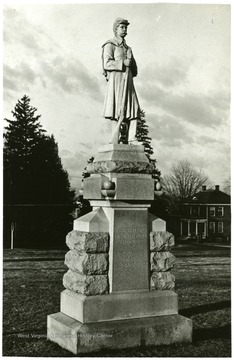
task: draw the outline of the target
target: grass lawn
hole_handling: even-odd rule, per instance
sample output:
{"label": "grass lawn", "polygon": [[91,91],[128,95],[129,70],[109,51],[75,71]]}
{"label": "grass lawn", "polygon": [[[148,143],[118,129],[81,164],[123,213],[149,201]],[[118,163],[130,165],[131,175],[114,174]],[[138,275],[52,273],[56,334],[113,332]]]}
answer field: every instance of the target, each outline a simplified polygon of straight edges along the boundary
{"label": "grass lawn", "polygon": [[[178,246],[174,248],[173,252],[177,259],[173,272],[176,277],[176,291],[179,296],[179,313],[192,319],[194,331],[192,344],[180,344],[176,345],[129,349],[114,351],[103,351],[86,356],[139,357],[231,357],[231,328],[230,249],[224,248],[191,245],[187,246]],[[74,355],[46,339],[46,319],[48,315],[59,311],[60,301],[59,293],[63,290],[62,277],[67,269],[63,263],[65,251],[41,250],[28,250],[17,249],[4,251],[4,275],[3,284],[4,288],[3,301],[3,356],[58,357],[74,357]]]}

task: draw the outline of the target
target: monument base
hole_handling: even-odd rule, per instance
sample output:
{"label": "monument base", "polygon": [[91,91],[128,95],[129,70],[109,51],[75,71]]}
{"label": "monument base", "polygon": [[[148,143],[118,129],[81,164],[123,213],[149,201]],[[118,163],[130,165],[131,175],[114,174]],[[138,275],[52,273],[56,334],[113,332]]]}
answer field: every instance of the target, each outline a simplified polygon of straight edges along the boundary
{"label": "monument base", "polygon": [[154,316],[171,315],[178,314],[178,295],[173,291],[168,290],[162,291],[144,291],[112,293],[104,295],[88,296],[82,295],[66,289],[61,294],[60,311],[72,318],[82,323],[90,323],[112,321],[139,318],[148,318]]}
{"label": "monument base", "polygon": [[47,327],[47,338],[75,354],[88,354],[102,350],[111,350],[157,345],[165,345],[192,341],[192,321],[178,314],[178,298],[174,290],[174,276],[170,272],[174,262],[174,256],[169,252],[174,243],[174,237],[166,231],[166,224],[164,220],[149,214],[149,207],[154,198],[155,185],[152,176],[152,168],[142,146],[111,144],[101,149],[94,161],[87,166],[87,171],[92,175],[84,180],[83,197],[91,202],[93,211],[75,220],[73,231],[67,236],[67,244],[70,250],[66,255],[65,262],[69,269],[64,276],[63,283],[66,289],[61,293],[60,312],[48,316]]}
{"label": "monument base", "polygon": [[105,349],[120,349],[137,347],[141,346],[158,345],[168,345],[173,343],[188,342],[192,342],[192,320],[184,317],[177,314],[173,315],[168,315],[146,318],[112,321],[83,324],[60,312],[48,316],[47,329],[48,339],[58,344],[64,348],[75,354],[89,353]]}

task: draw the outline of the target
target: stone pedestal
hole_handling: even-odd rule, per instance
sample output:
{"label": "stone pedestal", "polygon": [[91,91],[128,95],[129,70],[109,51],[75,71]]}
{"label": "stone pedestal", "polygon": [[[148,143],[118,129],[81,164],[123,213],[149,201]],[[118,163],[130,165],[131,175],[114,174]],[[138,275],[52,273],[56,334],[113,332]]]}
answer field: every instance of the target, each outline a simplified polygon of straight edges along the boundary
{"label": "stone pedestal", "polygon": [[[155,195],[152,168],[144,152],[144,146],[110,144],[102,148],[88,169],[91,176],[85,179],[83,192],[84,198],[89,200],[93,208],[92,212],[74,221],[74,230],[67,235],[66,242],[70,250],[66,255],[65,262],[69,269],[64,276],[63,283],[66,289],[61,294],[60,313],[48,315],[48,338],[74,353],[86,353],[106,348],[112,349],[145,345],[159,345],[192,340],[192,321],[178,315],[178,299],[174,291],[175,279],[171,272],[175,259],[170,251],[174,243],[174,236],[167,232],[165,221],[150,214],[148,210]],[[106,190],[105,185],[107,181],[111,181],[111,188]]]}

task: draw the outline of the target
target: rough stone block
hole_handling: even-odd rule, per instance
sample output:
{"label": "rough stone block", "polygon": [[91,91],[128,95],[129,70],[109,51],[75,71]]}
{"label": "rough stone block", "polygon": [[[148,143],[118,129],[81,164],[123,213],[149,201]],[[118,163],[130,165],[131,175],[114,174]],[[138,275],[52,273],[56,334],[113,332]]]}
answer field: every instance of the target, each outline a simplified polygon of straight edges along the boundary
{"label": "rough stone block", "polygon": [[68,272],[64,274],[63,281],[63,283],[64,287],[68,289],[88,296],[95,295],[99,295],[103,294],[108,293],[108,279],[107,275],[83,275],[71,270],[68,271]]}
{"label": "rough stone block", "polygon": [[168,272],[153,272],[151,276],[151,282],[150,287],[151,285],[151,290],[173,290],[175,286],[175,277],[171,273],[167,271]]}
{"label": "rough stone block", "polygon": [[176,259],[174,255],[167,251],[163,252],[159,252],[151,253],[151,270],[160,272],[161,271],[166,271],[170,270],[173,266],[175,262]]}
{"label": "rough stone block", "polygon": [[160,251],[168,251],[173,247],[175,243],[173,234],[170,233],[166,231],[152,231],[150,234],[150,251],[155,251],[153,252]]}
{"label": "rough stone block", "polygon": [[83,251],[87,253],[106,253],[108,252],[109,244],[109,233],[107,232],[95,232],[91,233],[74,230],[70,232],[69,232],[66,238],[66,243],[68,247],[72,250]]}
{"label": "rough stone block", "polygon": [[93,274],[98,275],[105,274],[107,273],[108,265],[108,255],[103,253],[97,254],[88,254],[84,252],[79,252],[75,250],[70,250],[65,256],[65,265],[71,270],[79,272],[80,274],[91,275]]}

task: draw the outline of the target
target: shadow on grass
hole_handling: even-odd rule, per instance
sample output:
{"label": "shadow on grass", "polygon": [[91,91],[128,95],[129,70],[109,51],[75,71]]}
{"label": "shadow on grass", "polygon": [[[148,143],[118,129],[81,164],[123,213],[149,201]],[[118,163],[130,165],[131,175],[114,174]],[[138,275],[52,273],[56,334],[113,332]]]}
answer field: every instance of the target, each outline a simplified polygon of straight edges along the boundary
{"label": "shadow on grass", "polygon": [[225,301],[221,301],[221,302],[207,304],[195,306],[190,308],[182,309],[179,310],[179,314],[186,317],[189,317],[196,314],[204,313],[216,310],[219,310],[231,307],[231,301],[229,300]]}
{"label": "shadow on grass", "polygon": [[231,339],[231,324],[229,324],[224,326],[215,328],[208,328],[194,329],[193,334],[193,341],[200,341],[210,339]]}
{"label": "shadow on grass", "polygon": [[[230,324],[219,327],[211,328],[204,328],[194,329],[193,332],[193,341],[200,341],[210,339],[231,339],[231,324]],[[184,309],[179,310],[179,314],[184,316],[187,317],[191,317],[192,315],[210,312],[211,311],[219,310],[232,307],[231,306],[231,301],[227,300],[229,301],[222,301],[220,302],[201,305],[195,306],[190,308]]]}

